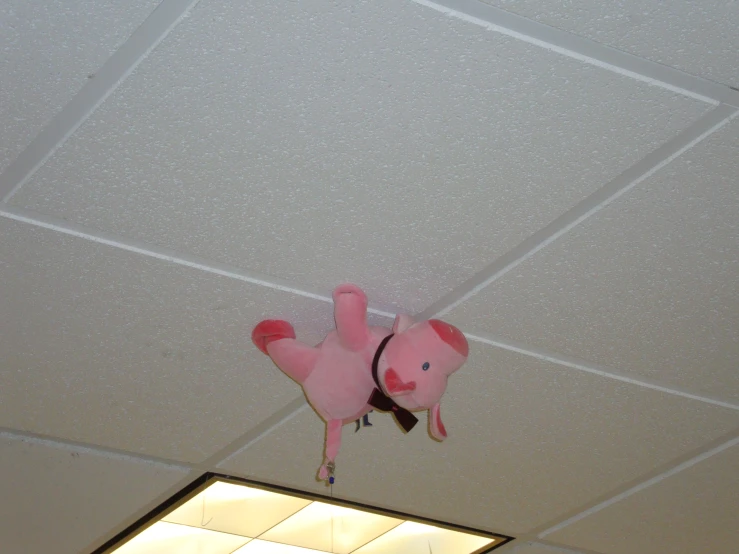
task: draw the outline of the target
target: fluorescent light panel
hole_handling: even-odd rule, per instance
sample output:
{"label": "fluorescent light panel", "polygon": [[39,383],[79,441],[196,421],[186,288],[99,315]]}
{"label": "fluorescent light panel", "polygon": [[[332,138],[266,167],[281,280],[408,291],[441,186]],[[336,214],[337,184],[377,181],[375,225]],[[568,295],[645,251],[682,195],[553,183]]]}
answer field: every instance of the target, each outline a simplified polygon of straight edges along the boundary
{"label": "fluorescent light panel", "polygon": [[395,514],[391,516],[368,510],[309,499],[299,493],[294,496],[284,491],[278,492],[236,481],[211,479],[205,488],[168,513],[154,520],[153,524],[111,552],[120,554],[296,554],[476,554],[490,551],[506,542],[508,538],[459,530],[409,520]]}
{"label": "fluorescent light panel", "polygon": [[228,554],[251,541],[251,538],[227,534],[210,530],[159,521],[138,535],[115,551],[118,554],[161,554],[165,553],[190,554]]}

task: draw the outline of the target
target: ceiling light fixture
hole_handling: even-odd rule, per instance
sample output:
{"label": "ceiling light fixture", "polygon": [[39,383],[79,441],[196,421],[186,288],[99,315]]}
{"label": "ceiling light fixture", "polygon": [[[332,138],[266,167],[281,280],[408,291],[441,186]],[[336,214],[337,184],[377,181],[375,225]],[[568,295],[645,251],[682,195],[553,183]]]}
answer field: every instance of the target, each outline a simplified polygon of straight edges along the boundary
{"label": "ceiling light fixture", "polygon": [[96,550],[94,554],[394,554],[480,554],[490,552],[510,541],[513,537],[489,533],[399,513],[218,474],[208,473]]}

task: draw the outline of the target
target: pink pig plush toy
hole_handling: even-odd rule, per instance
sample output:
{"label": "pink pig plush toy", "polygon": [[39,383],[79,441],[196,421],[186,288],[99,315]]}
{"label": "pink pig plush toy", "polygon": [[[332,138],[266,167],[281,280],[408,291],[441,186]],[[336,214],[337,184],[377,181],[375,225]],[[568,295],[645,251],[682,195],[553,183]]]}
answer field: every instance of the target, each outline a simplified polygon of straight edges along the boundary
{"label": "pink pig plush toy", "polygon": [[392,330],[382,327],[369,327],[367,323],[367,297],[361,289],[347,283],[336,288],[333,293],[336,330],[329,333],[323,342],[314,347],[297,341],[293,328],[288,322],[280,320],[266,320],[259,323],[252,332],[252,339],[257,348],[269,356],[282,371],[301,385],[310,404],[327,424],[325,455],[318,474],[320,479],[333,481],[334,462],[340,447],[342,425],[354,422],[372,410],[391,412],[407,433],[418,422],[412,411],[428,410],[431,435],[438,440],[443,440],[447,434],[440,415],[440,400],[446,389],[448,377],[462,366],[468,355],[468,344],[463,334],[453,326],[438,320],[415,322],[407,315],[397,315]]}

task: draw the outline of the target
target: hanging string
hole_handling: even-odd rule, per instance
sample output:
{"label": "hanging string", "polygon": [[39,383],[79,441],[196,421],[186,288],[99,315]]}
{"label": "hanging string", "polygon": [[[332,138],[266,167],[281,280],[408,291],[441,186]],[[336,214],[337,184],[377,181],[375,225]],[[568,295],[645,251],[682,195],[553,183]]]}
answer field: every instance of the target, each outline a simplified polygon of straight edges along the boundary
{"label": "hanging string", "polygon": [[201,526],[203,527],[207,526],[212,520],[213,516],[206,522],[204,522],[205,516],[206,504],[206,500],[207,488],[202,494],[202,505]]}
{"label": "hanging string", "polygon": [[[332,501],[331,520],[331,553],[334,554],[334,506]],[[333,502],[333,485],[334,479],[332,473],[330,480],[330,496]]]}
{"label": "hanging string", "polygon": [[328,463],[329,481],[329,486],[331,502],[331,531],[330,529],[331,537],[331,553],[334,554],[334,518],[335,506],[333,502],[333,485],[335,481],[334,475],[335,469],[335,464],[332,460]]}

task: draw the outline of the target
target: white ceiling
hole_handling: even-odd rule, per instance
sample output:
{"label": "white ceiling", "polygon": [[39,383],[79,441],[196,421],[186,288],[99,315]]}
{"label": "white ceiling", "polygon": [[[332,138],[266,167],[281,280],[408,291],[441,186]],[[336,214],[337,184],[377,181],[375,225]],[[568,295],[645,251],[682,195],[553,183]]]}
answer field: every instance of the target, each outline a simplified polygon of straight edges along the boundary
{"label": "white ceiling", "polygon": [[296,387],[252,347],[247,334],[264,316],[289,319],[306,342],[317,342],[332,326],[330,292],[339,281],[355,281],[370,293],[373,323],[387,325],[395,312],[443,316],[467,332],[473,349],[467,366],[452,379],[443,407],[450,438],[441,446],[420,430],[403,436],[386,415],[372,414],[373,428],[346,427],[334,495],[519,537],[502,551],[518,554],[733,553],[739,536],[739,461],[739,93],[726,85],[739,85],[739,2],[540,2],[532,0],[309,0],[288,3],[217,0],[109,2],[101,0],[11,2],[0,2],[0,442],[0,542],[9,554],[89,552],[206,470],[220,471],[326,494],[313,477],[320,460],[323,427]]}
{"label": "white ceiling", "polygon": [[4,553],[76,552],[92,543],[133,512],[145,506],[154,507],[175,492],[174,486],[186,476],[185,471],[170,464],[154,463],[119,454],[103,453],[91,448],[26,437],[0,432],[0,469],[4,477],[0,480],[0,541]]}
{"label": "white ceiling", "polygon": [[567,0],[555,2],[544,2],[540,0],[481,0],[489,4],[559,29],[580,35],[620,50],[717,82],[739,87],[739,34],[736,29],[739,18],[739,3],[734,0],[677,0],[659,1],[621,0],[613,2],[603,2],[595,0]]}
{"label": "white ceiling", "polygon": [[74,96],[85,82],[130,36],[156,6],[158,0],[130,0],[124,3],[106,0],[4,0],[0,4],[0,119],[3,128],[0,137],[0,171],[6,169],[9,164]]}

